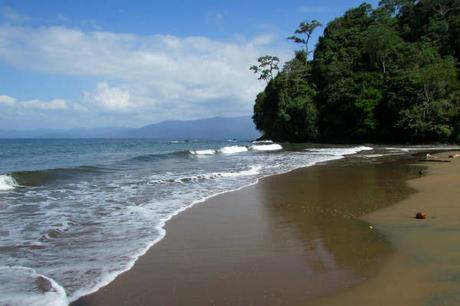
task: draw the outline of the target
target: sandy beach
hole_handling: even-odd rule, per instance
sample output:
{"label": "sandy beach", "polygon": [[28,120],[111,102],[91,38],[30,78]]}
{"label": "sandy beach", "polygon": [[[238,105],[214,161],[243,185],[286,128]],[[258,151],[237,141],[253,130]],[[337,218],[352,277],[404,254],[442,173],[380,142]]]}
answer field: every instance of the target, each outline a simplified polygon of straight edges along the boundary
{"label": "sandy beach", "polygon": [[[325,297],[312,305],[456,305],[460,305],[460,248],[458,244],[458,235],[460,228],[460,160],[447,158],[456,153],[446,152],[435,155],[438,159],[450,160],[450,163],[425,163],[428,167],[423,176],[409,181],[407,185],[417,191],[407,199],[400,202],[396,205],[375,211],[364,218],[388,238],[395,247],[396,251],[383,266],[376,278],[341,294],[331,297]],[[417,212],[426,212],[428,216],[427,220],[418,220],[414,218]]]}
{"label": "sandy beach", "polygon": [[[370,161],[348,159],[297,170],[287,174],[264,178],[259,183],[238,191],[219,195],[184,212],[167,222],[167,236],[139,259],[133,268],[99,291],[76,301],[72,305],[423,305],[457,305],[459,301],[460,250],[456,238],[459,228],[459,160],[455,159],[450,163],[413,164],[418,158]],[[416,211],[424,211],[429,215],[427,220],[414,220]],[[424,175],[419,177],[419,169],[426,169]],[[448,153],[439,155],[443,159]]]}

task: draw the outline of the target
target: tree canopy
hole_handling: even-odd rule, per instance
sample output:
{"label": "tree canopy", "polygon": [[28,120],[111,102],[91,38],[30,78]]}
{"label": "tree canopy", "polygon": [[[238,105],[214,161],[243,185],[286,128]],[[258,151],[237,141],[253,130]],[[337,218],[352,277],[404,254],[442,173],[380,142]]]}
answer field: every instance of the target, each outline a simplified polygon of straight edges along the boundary
{"label": "tree canopy", "polygon": [[303,21],[289,39],[301,45],[301,49],[295,52],[294,58],[286,63],[277,75],[269,74],[266,88],[256,98],[253,118],[257,128],[263,132],[265,138],[281,141],[365,142],[460,142],[460,136],[460,0],[382,0],[377,8],[365,3],[348,11],[328,24],[319,40],[311,58],[309,45],[312,34],[321,24],[316,21]]}

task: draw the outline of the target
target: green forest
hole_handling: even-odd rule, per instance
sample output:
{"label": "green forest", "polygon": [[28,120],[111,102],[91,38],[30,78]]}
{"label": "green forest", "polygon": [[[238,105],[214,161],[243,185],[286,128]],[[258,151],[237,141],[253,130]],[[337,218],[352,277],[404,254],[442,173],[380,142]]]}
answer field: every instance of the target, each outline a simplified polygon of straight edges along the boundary
{"label": "green forest", "polygon": [[[460,56],[460,0],[382,0],[377,8],[365,3],[347,11],[344,15],[333,20],[324,27],[316,20],[301,22],[294,35],[287,39],[299,46],[293,58],[279,68],[279,57],[269,55],[259,58],[258,63],[250,68],[267,82],[265,89],[258,94],[255,102],[253,119],[257,129],[263,132],[263,138],[279,141],[302,142],[376,142],[399,143],[460,142],[460,84],[459,80]],[[309,48],[314,31],[325,30],[313,51]]]}

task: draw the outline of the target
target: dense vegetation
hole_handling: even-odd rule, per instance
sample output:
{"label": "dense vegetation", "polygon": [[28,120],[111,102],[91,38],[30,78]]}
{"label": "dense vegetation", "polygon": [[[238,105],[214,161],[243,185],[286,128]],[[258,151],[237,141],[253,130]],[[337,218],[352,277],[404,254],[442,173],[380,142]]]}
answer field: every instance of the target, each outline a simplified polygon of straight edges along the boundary
{"label": "dense vegetation", "polygon": [[253,119],[257,128],[263,132],[265,138],[283,141],[364,142],[460,142],[460,84],[459,80],[460,44],[460,0],[383,0],[376,9],[365,3],[329,23],[311,56],[308,48],[311,35],[321,25],[315,21],[301,23],[293,36],[288,38],[302,47],[288,63],[278,70],[278,57],[266,56],[259,59],[259,65],[250,68],[267,81],[267,87],[256,98]]}

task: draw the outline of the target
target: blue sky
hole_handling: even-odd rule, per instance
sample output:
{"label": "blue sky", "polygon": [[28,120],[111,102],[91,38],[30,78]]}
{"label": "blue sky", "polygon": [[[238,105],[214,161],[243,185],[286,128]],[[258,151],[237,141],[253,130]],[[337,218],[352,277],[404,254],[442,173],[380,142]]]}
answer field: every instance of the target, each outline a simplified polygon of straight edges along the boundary
{"label": "blue sky", "polygon": [[[294,48],[286,39],[303,19],[318,19],[324,24],[350,8],[358,5],[363,1],[313,1],[309,0],[261,1],[220,0],[202,1],[88,0],[73,1],[69,0],[26,0],[0,1],[0,129],[72,128],[76,127],[139,126],[168,119],[189,119],[216,116],[250,115],[255,96],[264,86],[248,69],[258,56],[269,54],[279,55],[284,61],[290,57]],[[378,1],[367,1],[375,6]]]}

